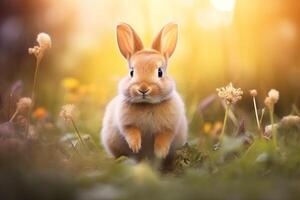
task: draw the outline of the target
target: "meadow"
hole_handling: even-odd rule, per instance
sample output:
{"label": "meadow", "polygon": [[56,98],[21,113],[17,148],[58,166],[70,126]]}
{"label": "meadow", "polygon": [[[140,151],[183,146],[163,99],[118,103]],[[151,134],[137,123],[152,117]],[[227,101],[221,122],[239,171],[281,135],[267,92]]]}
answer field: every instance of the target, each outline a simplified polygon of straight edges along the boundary
{"label": "meadow", "polygon": [[[15,40],[15,46],[5,45],[14,39],[13,33],[22,30],[13,17],[3,28],[11,34],[0,34],[1,41],[5,41],[0,46],[1,59],[0,144],[0,199],[173,199],[300,199],[300,156],[299,65],[299,29],[297,9],[298,2],[280,0],[276,3],[253,1],[215,0],[199,1],[132,1],[128,4],[121,1],[85,1],[77,1],[64,12],[63,5],[68,5],[68,0],[58,3],[44,1],[36,5],[29,3],[24,11],[24,24],[29,18],[33,20],[29,31]],[[130,23],[148,45],[164,23],[172,20],[179,24],[178,46],[170,62],[168,71],[174,78],[185,103],[189,129],[188,143],[176,150],[170,170],[162,170],[160,160],[136,162],[126,157],[112,158],[104,151],[99,138],[103,114],[107,104],[117,93],[117,82],[128,73],[126,63],[117,48],[115,26],[121,20]],[[39,24],[39,19],[30,17],[34,12],[42,17],[47,26]],[[63,13],[61,20],[54,20],[56,12]],[[111,21],[102,19],[107,15],[111,17]]]}

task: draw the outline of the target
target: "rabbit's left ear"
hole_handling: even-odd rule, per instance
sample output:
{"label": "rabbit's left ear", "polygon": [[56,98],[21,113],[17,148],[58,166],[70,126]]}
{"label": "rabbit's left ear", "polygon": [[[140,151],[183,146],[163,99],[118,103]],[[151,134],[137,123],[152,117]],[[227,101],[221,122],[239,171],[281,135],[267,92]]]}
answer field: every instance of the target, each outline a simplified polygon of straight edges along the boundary
{"label": "rabbit's left ear", "polygon": [[152,48],[162,53],[166,59],[170,58],[174,51],[176,47],[178,35],[178,28],[177,24],[171,23],[170,23],[165,26],[162,29],[159,33],[154,40],[152,44]]}

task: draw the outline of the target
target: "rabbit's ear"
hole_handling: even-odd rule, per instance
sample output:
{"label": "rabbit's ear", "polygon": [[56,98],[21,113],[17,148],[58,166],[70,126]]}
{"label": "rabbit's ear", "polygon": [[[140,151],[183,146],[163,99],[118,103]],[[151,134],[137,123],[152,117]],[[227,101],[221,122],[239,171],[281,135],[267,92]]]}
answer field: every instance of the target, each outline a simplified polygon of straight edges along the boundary
{"label": "rabbit's ear", "polygon": [[141,40],[131,26],[125,23],[122,23],[117,26],[117,40],[120,51],[125,58],[128,59],[136,52],[143,49],[143,45]]}
{"label": "rabbit's ear", "polygon": [[170,58],[174,51],[177,43],[178,32],[178,28],[177,24],[171,23],[170,23],[163,27],[163,28],[159,33],[154,40],[152,44],[152,48],[162,53],[166,58],[166,59]]}

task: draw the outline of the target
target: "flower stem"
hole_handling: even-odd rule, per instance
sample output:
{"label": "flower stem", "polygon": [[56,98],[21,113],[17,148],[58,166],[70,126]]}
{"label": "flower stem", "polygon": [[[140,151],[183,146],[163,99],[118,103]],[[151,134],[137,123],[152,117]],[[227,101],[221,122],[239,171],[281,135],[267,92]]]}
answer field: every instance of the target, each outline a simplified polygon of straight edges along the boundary
{"label": "flower stem", "polygon": [[31,95],[32,101],[32,107],[34,106],[35,102],[36,91],[37,85],[37,81],[38,73],[40,65],[40,63],[41,59],[37,58],[36,63],[34,78],[33,82],[32,97]]}
{"label": "flower stem", "polygon": [[253,97],[253,103],[255,111],[256,120],[258,129],[260,132],[260,124],[258,116],[257,108],[256,101],[255,97]]}
{"label": "flower stem", "polygon": [[9,122],[12,122],[17,115],[19,111],[19,109],[16,109],[16,110],[10,119]]}
{"label": "flower stem", "polygon": [[77,151],[77,150],[75,146],[72,142],[70,138],[68,138],[68,142],[69,142],[73,150],[79,155],[81,154]]}
{"label": "flower stem", "polygon": [[262,122],[265,112],[265,108],[263,108],[262,111],[261,116],[259,122],[261,125],[262,123]]}
{"label": "flower stem", "polygon": [[87,148],[88,151],[87,145],[85,143],[82,138],[78,129],[72,117],[70,120],[75,131],[82,145],[86,148]]}
{"label": "flower stem", "polygon": [[271,124],[272,132],[273,143],[275,148],[277,148],[277,136],[276,131],[274,125],[274,107],[272,106],[269,111],[270,115]]}
{"label": "flower stem", "polygon": [[250,145],[244,154],[244,156],[242,157],[244,157],[250,152],[254,145],[256,141],[255,139]]}
{"label": "flower stem", "polygon": [[35,99],[36,95],[37,81],[38,73],[40,65],[41,59],[42,58],[38,57],[36,59],[36,63],[34,76],[32,92],[31,98],[32,100],[32,104],[29,110],[28,115],[27,117],[28,121],[26,128],[26,135],[28,135],[28,134],[30,123],[31,120],[30,120],[32,112],[34,106],[36,101]]}
{"label": "flower stem", "polygon": [[225,114],[223,124],[222,131],[220,135],[220,139],[222,142],[223,139],[226,126],[228,115],[229,109],[229,105],[226,105],[225,108]]}

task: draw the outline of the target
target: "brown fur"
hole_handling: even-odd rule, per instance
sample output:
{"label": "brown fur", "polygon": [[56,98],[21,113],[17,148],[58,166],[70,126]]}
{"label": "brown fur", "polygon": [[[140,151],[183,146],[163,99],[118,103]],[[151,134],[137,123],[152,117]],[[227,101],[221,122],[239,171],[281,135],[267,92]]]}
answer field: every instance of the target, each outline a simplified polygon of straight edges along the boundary
{"label": "brown fur", "polygon": [[[141,49],[142,45],[141,41],[133,29],[128,24],[121,24],[117,28],[118,45],[123,56],[128,60],[129,66],[129,70],[133,70],[133,77],[128,75],[121,80],[119,84],[119,93],[108,105],[105,112],[101,134],[101,139],[106,151],[116,157],[123,155],[135,158],[139,160],[145,157],[152,158],[154,155],[161,158],[165,158],[177,148],[185,143],[187,138],[187,121],[185,115],[185,111],[183,102],[176,90],[174,80],[166,73],[168,60],[174,51],[177,39],[177,26],[173,24],[166,25],[158,35],[152,45],[153,49],[149,50]],[[158,68],[163,69],[163,76],[158,78]]]}

